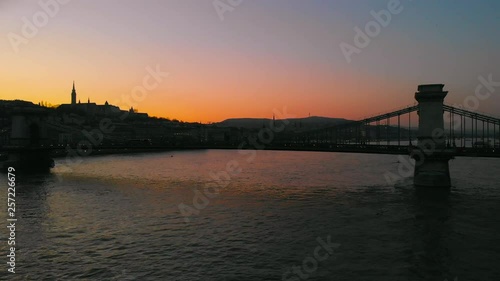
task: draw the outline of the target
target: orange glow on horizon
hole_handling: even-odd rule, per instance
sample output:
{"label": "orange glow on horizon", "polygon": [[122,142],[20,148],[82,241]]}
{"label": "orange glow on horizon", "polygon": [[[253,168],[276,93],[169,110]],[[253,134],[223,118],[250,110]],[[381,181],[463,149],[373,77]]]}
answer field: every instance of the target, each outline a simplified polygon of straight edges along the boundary
{"label": "orange glow on horizon", "polygon": [[[418,84],[431,83],[444,83],[451,94],[446,98],[449,104],[459,104],[477,88],[477,76],[495,72],[494,52],[479,51],[481,44],[459,45],[461,49],[434,33],[427,34],[436,44],[429,45],[426,40],[418,40],[409,35],[415,26],[412,22],[387,26],[380,38],[375,39],[348,63],[339,47],[340,42],[353,42],[353,21],[341,15],[351,9],[339,4],[329,3],[334,8],[327,14],[321,13],[322,9],[309,13],[269,4],[238,9],[239,16],[222,23],[210,6],[188,1],[152,1],[145,4],[132,1],[118,7],[114,2],[90,1],[77,1],[67,6],[26,44],[21,44],[18,54],[8,47],[0,53],[0,60],[5,67],[0,68],[0,99],[21,99],[36,103],[43,101],[54,105],[70,103],[72,80],[76,82],[77,99],[84,103],[88,99],[99,104],[110,103],[126,110],[132,107],[150,115],[191,122],[217,122],[230,118],[272,118],[274,109],[296,117],[319,116],[352,119],[358,119],[415,103],[414,96]],[[22,25],[21,17],[31,15],[36,6],[28,3],[13,1],[0,26],[1,34],[19,33]],[[133,89],[143,84],[148,67],[168,72],[169,76],[150,89],[143,100],[131,99]],[[498,96],[492,95],[491,100],[481,105],[481,111],[492,112],[498,109]],[[136,11],[144,7],[147,16]],[[366,20],[358,17],[360,25]]]}

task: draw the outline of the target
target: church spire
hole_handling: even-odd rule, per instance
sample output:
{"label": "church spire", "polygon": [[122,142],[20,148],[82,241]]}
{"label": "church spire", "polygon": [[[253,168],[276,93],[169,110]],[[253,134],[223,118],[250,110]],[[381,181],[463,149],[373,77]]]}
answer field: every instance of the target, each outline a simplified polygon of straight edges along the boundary
{"label": "church spire", "polygon": [[75,83],[73,80],[73,86],[71,94],[71,104],[74,104],[72,105],[76,104],[76,92],[75,87]]}

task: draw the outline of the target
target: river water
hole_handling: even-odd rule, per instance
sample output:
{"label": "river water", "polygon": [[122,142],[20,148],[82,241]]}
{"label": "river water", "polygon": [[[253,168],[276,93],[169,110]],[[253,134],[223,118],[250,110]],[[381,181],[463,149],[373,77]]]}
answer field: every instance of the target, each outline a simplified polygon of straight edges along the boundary
{"label": "river water", "polygon": [[[5,261],[0,277],[7,280],[385,280],[500,280],[500,186],[500,159],[474,158],[460,158],[450,161],[453,186],[452,191],[414,189],[411,176],[389,184],[384,176],[388,171],[396,174],[403,161],[394,155],[359,154],[320,152],[262,151],[244,155],[235,150],[201,150],[146,154],[101,156],[85,158],[81,163],[70,163],[63,159],[56,160],[56,167],[50,175],[16,175],[16,274],[7,273],[7,229],[2,227],[0,248]],[[7,176],[2,173],[0,201],[7,203]],[[7,214],[2,210],[0,218],[6,224]]]}

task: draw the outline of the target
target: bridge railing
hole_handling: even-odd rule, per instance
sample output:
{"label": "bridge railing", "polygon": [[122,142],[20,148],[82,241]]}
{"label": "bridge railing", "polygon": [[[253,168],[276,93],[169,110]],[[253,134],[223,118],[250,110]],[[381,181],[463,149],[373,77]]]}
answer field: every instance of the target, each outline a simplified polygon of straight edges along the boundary
{"label": "bridge railing", "polygon": [[370,119],[377,116],[381,116],[388,113],[393,112],[395,112],[418,105],[415,103],[411,104],[410,104],[403,106],[395,107],[390,109],[378,112],[373,113],[368,115],[365,115],[360,118],[357,118],[357,120],[363,120]]}
{"label": "bridge railing", "polygon": [[396,110],[391,112],[375,115],[359,120],[353,121],[349,121],[344,123],[328,126],[321,128],[317,128],[302,133],[307,134],[315,133],[327,130],[338,129],[342,129],[350,127],[355,127],[367,124],[378,121],[389,119],[395,117],[413,112],[418,111],[418,105],[411,105],[404,107],[400,107]]}
{"label": "bridge railing", "polygon": [[480,121],[484,121],[490,123],[496,124],[500,124],[500,119],[496,117],[489,116],[475,111],[470,111],[463,109],[462,109],[447,105],[443,105],[444,112],[445,111],[451,113],[453,113],[465,116],[465,117],[474,118]]}

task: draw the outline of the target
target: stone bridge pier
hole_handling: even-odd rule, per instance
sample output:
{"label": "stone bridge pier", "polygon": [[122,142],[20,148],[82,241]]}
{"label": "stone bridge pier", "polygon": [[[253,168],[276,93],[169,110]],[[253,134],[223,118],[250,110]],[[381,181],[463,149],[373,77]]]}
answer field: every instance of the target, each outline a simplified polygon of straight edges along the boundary
{"label": "stone bridge pier", "polygon": [[48,141],[47,130],[45,120],[48,114],[44,109],[28,107],[18,107],[13,109],[12,114],[12,121],[11,134],[9,144],[4,147],[7,152],[9,157],[7,161],[3,163],[4,170],[8,167],[14,167],[18,173],[48,172],[53,165],[53,161],[50,157],[50,153],[51,149],[48,145]]}
{"label": "stone bridge pier", "polygon": [[448,92],[443,90],[444,84],[430,84],[426,85],[419,85],[418,90],[415,94],[415,98],[418,102],[419,127],[418,132],[418,143],[416,147],[413,147],[410,153],[415,162],[414,177],[414,186],[437,187],[450,187],[451,185],[449,166],[449,160],[453,158],[455,154],[454,149],[446,147],[443,113],[444,115],[443,105],[444,99]]}

